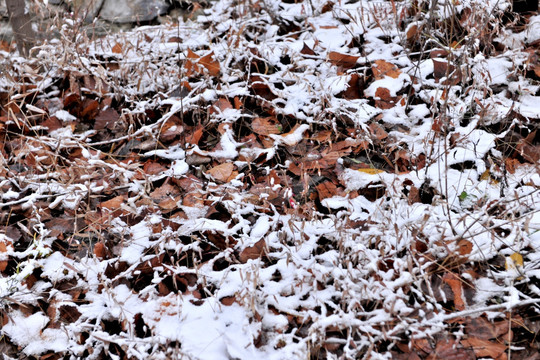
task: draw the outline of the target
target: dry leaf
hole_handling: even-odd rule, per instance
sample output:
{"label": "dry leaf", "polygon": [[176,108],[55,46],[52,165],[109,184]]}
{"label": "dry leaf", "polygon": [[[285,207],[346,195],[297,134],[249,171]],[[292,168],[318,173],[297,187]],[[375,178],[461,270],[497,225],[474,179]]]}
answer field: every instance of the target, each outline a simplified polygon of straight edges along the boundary
{"label": "dry leaf", "polygon": [[[7,247],[5,243],[4,242],[0,242],[0,256],[4,257],[3,253],[7,252]],[[7,260],[0,260],[0,272],[2,272],[7,268],[8,262]]]}
{"label": "dry leaf", "polygon": [[484,317],[478,317],[474,318],[466,318],[466,325],[465,329],[470,338],[471,337],[487,340],[499,338],[501,336],[508,334],[509,329],[507,321],[499,321],[495,323],[490,321]]}
{"label": "dry leaf", "polygon": [[418,38],[419,33],[418,29],[418,25],[414,24],[415,25],[410,26],[406,33],[406,39],[411,42],[416,41]]}
{"label": "dry leaf", "polygon": [[449,285],[454,295],[454,300],[453,298],[455,308],[460,311],[465,309],[465,304],[463,294],[462,280],[454,273],[447,272],[442,277],[443,281]]}
{"label": "dry leaf", "polygon": [[241,252],[239,256],[239,260],[243,263],[246,263],[248,260],[260,258],[265,252],[266,244],[264,239],[261,239],[256,243],[252,246],[245,249]]}
{"label": "dry leaf", "polygon": [[233,107],[230,101],[226,98],[221,97],[211,107],[209,112],[210,114],[221,113],[228,109],[233,109]]}
{"label": "dry leaf", "polygon": [[122,52],[122,45],[119,43],[117,43],[113,46],[112,51],[113,53],[117,54],[121,54]]}
{"label": "dry leaf", "polygon": [[478,358],[490,358],[498,360],[507,360],[507,353],[506,355],[507,346],[501,343],[473,337],[468,337],[470,338],[461,340],[461,344],[472,349]]}
{"label": "dry leaf", "polygon": [[231,163],[225,163],[214,167],[211,169],[207,171],[207,174],[211,176],[214,180],[225,183],[230,177],[234,169],[234,165]]}
{"label": "dry leaf", "polygon": [[230,306],[235,302],[236,298],[235,296],[228,296],[220,299],[220,301],[223,305],[228,306]]}
{"label": "dry leaf", "polygon": [[252,128],[254,133],[261,135],[267,136],[271,134],[280,134],[281,124],[273,117],[267,117],[265,118],[257,118],[253,119],[252,124]]}
{"label": "dry leaf", "polygon": [[473,245],[470,241],[463,239],[461,239],[457,244],[457,249],[459,254],[462,255],[467,255],[471,253],[473,246]]}
{"label": "dry leaf", "polygon": [[385,172],[385,171],[379,169],[371,168],[365,168],[361,169],[356,170],[358,171],[366,174],[373,175],[374,175]]}
{"label": "dry leaf", "polygon": [[204,56],[204,57],[200,58],[199,62],[203,67],[207,69],[210,76],[215,76],[215,77],[219,76],[220,72],[220,66],[219,61],[215,60],[214,58],[214,54],[213,50],[210,54]]}
{"label": "dry leaf", "polygon": [[95,256],[100,259],[105,259],[106,255],[106,248],[104,243],[102,242],[97,242],[94,247],[93,251]]}
{"label": "dry leaf", "polygon": [[330,52],[328,56],[329,60],[333,65],[342,67],[348,69],[348,68],[352,68],[355,66],[359,56],[355,56],[332,51],[333,52]]}
{"label": "dry leaf", "polygon": [[375,60],[375,64],[372,68],[375,79],[378,80],[384,79],[386,75],[387,76],[392,78],[397,79],[401,73],[401,72],[397,66],[384,60]]}
{"label": "dry leaf", "polygon": [[375,123],[371,123],[369,126],[369,128],[371,135],[375,137],[376,139],[380,141],[383,140],[388,137],[388,134],[379,124]]}
{"label": "dry leaf", "polygon": [[110,108],[103,111],[99,112],[99,114],[95,119],[94,129],[99,130],[105,129],[107,128],[111,129],[118,120],[120,116],[118,112],[115,110],[111,108]]}
{"label": "dry leaf", "polygon": [[99,204],[101,208],[105,208],[109,210],[115,210],[120,209],[125,200],[124,196],[120,195]]}

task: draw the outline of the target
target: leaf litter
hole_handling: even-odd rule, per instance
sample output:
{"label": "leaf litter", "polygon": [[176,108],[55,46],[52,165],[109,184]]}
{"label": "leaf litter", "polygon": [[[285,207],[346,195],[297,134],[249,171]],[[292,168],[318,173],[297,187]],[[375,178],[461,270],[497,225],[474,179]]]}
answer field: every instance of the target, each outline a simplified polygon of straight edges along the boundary
{"label": "leaf litter", "polygon": [[4,74],[0,77],[1,191],[0,279],[1,321],[4,353],[39,358],[195,359],[396,358],[533,358],[537,352],[540,240],[538,149],[538,39],[538,15],[509,14],[507,2],[484,1],[440,2],[432,9],[425,1],[403,2],[350,1],[273,2],[217,0],[197,18],[89,40],[75,21],[61,27],[61,37],[34,49],[34,59],[25,60],[3,49],[0,54]]}

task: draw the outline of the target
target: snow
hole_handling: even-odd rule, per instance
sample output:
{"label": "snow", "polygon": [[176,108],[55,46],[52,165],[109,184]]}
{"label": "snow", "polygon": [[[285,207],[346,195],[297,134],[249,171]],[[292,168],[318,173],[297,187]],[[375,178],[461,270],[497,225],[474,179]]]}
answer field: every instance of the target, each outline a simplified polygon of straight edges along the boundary
{"label": "snow", "polygon": [[[54,103],[47,108],[64,126],[50,133],[41,125],[11,134],[2,158],[2,208],[17,214],[4,225],[19,241],[0,235],[6,250],[0,254],[0,265],[10,262],[0,281],[1,300],[34,308],[31,315],[6,305],[9,321],[1,333],[32,357],[50,351],[82,355],[88,347],[103,355],[115,343],[132,358],[255,359],[295,359],[311,357],[314,344],[330,350],[334,340],[339,351],[320,354],[329,358],[388,358],[412,337],[452,336],[452,309],[453,293],[433,284],[452,273],[467,281],[474,296],[466,296],[466,316],[500,317],[535,293],[530,278],[539,277],[540,225],[537,164],[523,162],[523,141],[540,117],[538,87],[524,68],[532,65],[523,45],[539,40],[539,16],[531,16],[525,29],[502,29],[492,41],[508,46],[507,50],[481,49],[476,41],[450,46],[430,32],[429,49],[450,51],[463,70],[463,81],[452,86],[434,78],[435,65],[428,52],[421,54],[406,39],[407,30],[426,23],[429,13],[403,18],[397,28],[395,14],[406,14],[403,2],[338,1],[326,12],[327,1],[260,4],[219,0],[199,18],[173,25],[149,26],[77,47],[81,64],[116,87],[110,89],[129,121],[124,133],[101,132]],[[39,59],[53,58],[33,110],[61,85],[50,79],[75,73],[73,64],[60,64],[62,48],[44,43]],[[202,57],[213,52],[220,74],[212,77],[209,71],[185,75],[187,49]],[[472,0],[455,4],[457,9],[482,9],[461,24],[468,36],[479,31],[473,17],[492,13],[499,2]],[[197,175],[225,162],[234,163],[239,173],[235,180],[219,186]],[[265,134],[252,133],[249,118],[270,116],[288,130]],[[162,208],[152,194],[164,184],[178,191],[175,209]],[[184,131],[171,141],[161,138],[161,129],[173,116],[183,122]],[[385,60],[400,69],[397,78],[373,76],[375,60]],[[496,261],[516,253],[524,255],[524,268],[502,268]],[[377,90],[383,88],[404,102],[387,108],[378,104]],[[329,60],[331,51],[358,57],[357,63],[340,67]],[[46,225],[56,217],[75,222],[76,229],[61,233]],[[97,205],[120,194],[125,198],[124,206],[110,213]],[[70,323],[57,323],[61,305],[73,307],[80,314]],[[354,75],[363,79],[357,95],[343,95]],[[44,300],[57,310],[54,319],[37,308]],[[119,41],[127,46],[128,61],[110,48]],[[381,140],[369,132],[372,123],[382,127],[388,136]],[[322,166],[295,174],[293,167],[318,162]],[[192,145],[186,138],[202,126],[203,138]],[[187,94],[167,96],[186,81],[191,88]],[[429,183],[434,199],[422,199],[419,191]],[[157,174],[145,174],[145,163],[165,168]],[[432,13],[438,20],[450,16],[448,6]],[[77,255],[66,245],[79,243],[88,253]],[[226,98],[234,108],[218,109],[216,102]],[[2,92],[17,88],[2,77]],[[325,194],[325,180],[336,187],[336,193]],[[197,165],[189,160],[196,154],[207,162]],[[260,254],[252,253],[262,239],[265,245]],[[320,141],[322,132],[330,132],[331,140]],[[99,258],[96,242],[107,250]],[[314,53],[302,54],[305,45]],[[140,144],[121,154],[132,143]],[[167,42],[178,36],[182,42]],[[461,253],[469,245],[471,253]]]}
{"label": "snow", "polygon": [[49,321],[49,317],[40,312],[35,313],[29,316],[24,316],[21,311],[13,313],[10,317],[10,321],[1,329],[5,334],[9,335],[12,341],[23,348],[22,352],[27,355],[36,354],[41,354],[49,350],[56,351],[65,351],[68,346],[68,339],[66,333],[59,329],[44,329]]}

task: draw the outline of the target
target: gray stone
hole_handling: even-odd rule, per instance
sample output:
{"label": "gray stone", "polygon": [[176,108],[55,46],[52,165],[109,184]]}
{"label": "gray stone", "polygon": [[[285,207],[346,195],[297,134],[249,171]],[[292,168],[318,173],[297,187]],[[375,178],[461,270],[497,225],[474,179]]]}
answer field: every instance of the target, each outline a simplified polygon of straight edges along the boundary
{"label": "gray stone", "polygon": [[161,0],[105,0],[105,1],[99,13],[99,17],[104,20],[117,23],[127,23],[146,22],[154,20],[159,16],[167,13],[169,6],[165,1]]}

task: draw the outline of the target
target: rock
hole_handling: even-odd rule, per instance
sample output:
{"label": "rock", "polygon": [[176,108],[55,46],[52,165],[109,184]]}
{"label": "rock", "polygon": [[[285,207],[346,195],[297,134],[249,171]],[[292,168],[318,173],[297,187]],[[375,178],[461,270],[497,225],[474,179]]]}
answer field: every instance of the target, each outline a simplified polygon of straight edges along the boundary
{"label": "rock", "polygon": [[161,0],[105,0],[99,12],[99,17],[104,20],[117,23],[127,23],[146,22],[154,20],[159,16],[167,13],[169,6],[165,1]]}

